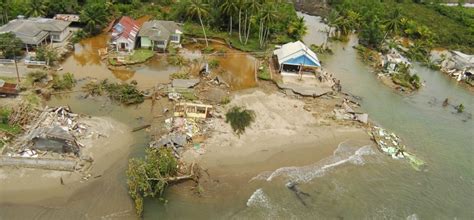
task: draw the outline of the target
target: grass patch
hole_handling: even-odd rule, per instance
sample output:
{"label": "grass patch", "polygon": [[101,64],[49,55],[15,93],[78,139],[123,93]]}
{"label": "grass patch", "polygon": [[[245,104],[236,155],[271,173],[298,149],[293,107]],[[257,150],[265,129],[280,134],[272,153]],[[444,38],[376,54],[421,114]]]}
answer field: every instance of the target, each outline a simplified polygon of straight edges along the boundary
{"label": "grass patch", "polygon": [[11,114],[11,109],[5,108],[0,108],[0,131],[1,131],[12,134],[14,135],[19,133],[22,131],[20,126],[16,125],[10,125],[9,122],[9,118]]}
{"label": "grass patch", "polygon": [[15,77],[6,77],[0,76],[0,80],[2,80],[8,83],[17,83],[17,78]]}
{"label": "grass patch", "polygon": [[251,123],[255,121],[255,112],[252,110],[245,109],[241,107],[234,106],[227,112],[225,116],[226,118],[226,123],[230,123],[231,126],[234,132],[239,136],[245,132],[246,127],[250,126]]}
{"label": "grass patch", "polygon": [[271,80],[271,74],[267,66],[268,65],[263,65],[263,67],[262,68],[258,70],[257,75],[258,78],[264,80]]}
{"label": "grass patch", "polygon": [[141,63],[145,62],[149,59],[154,56],[155,52],[151,50],[145,49],[136,49],[131,55],[127,56],[126,60],[127,60],[128,63]]}

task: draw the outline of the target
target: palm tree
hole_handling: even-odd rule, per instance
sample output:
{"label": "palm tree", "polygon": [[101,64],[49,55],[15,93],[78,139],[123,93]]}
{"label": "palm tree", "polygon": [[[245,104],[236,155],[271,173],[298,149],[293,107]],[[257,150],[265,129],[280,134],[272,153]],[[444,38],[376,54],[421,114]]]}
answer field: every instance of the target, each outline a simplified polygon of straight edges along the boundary
{"label": "palm tree", "polygon": [[399,33],[400,30],[402,26],[402,20],[401,9],[397,7],[390,13],[388,20],[387,19],[384,23],[386,31],[387,29],[387,35],[388,33],[392,33],[396,34]]}
{"label": "palm tree", "polygon": [[269,34],[270,26],[274,20],[277,16],[275,8],[273,4],[264,4],[263,9],[260,20],[259,40],[260,45],[261,49],[265,44]]}
{"label": "palm tree", "polygon": [[27,15],[33,17],[40,17],[45,15],[46,11],[45,2],[42,0],[30,0],[27,7],[28,7]]}
{"label": "palm tree", "polygon": [[251,0],[248,2],[247,9],[249,13],[250,13],[248,21],[248,26],[246,32],[246,36],[245,43],[243,44],[247,44],[250,33],[251,25],[252,22],[250,22],[255,20],[255,14],[260,10],[262,5],[260,3],[258,0]]}
{"label": "palm tree", "polygon": [[[238,16],[239,36],[239,40],[241,44],[242,42],[242,30],[241,26],[242,20],[242,10],[246,7],[247,1],[245,0],[237,0],[237,6],[239,11]],[[245,30],[245,26],[244,24],[244,28]]]}
{"label": "palm tree", "polygon": [[202,2],[202,0],[191,0],[190,4],[187,10],[187,13],[192,16],[196,16],[198,17],[202,28],[206,43],[206,47],[209,47],[207,37],[203,23],[202,19],[203,17],[207,17],[209,14],[208,8],[208,4]]}
{"label": "palm tree", "polygon": [[220,7],[223,13],[227,14],[228,15],[230,20],[229,23],[229,35],[232,35],[232,27],[233,21],[232,21],[234,14],[238,11],[238,7],[236,1],[234,0],[224,0],[224,1]]}
{"label": "palm tree", "polygon": [[301,39],[307,32],[307,27],[305,24],[304,17],[299,17],[299,18],[291,22],[288,28],[288,32],[293,38],[297,39]]}
{"label": "palm tree", "polygon": [[86,4],[84,8],[81,12],[80,17],[81,22],[85,23],[88,28],[90,33],[94,31],[97,26],[101,26],[105,24],[107,21],[108,14],[106,6],[102,4],[98,3],[93,3],[89,4]]}

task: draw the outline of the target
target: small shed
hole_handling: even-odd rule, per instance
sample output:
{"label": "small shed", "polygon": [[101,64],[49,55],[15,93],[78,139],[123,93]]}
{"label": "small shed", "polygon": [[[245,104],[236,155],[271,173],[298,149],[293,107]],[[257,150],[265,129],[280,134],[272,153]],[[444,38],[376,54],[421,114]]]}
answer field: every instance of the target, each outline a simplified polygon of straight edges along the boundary
{"label": "small shed", "polygon": [[11,96],[18,95],[19,91],[19,87],[18,84],[8,83],[3,80],[0,79],[0,96]]}
{"label": "small shed", "polygon": [[304,68],[309,68],[313,69],[321,67],[319,60],[316,54],[312,51],[304,44],[300,41],[296,41],[282,45],[282,46],[274,51],[274,55],[277,60],[279,67],[279,71],[292,72],[300,72]]}

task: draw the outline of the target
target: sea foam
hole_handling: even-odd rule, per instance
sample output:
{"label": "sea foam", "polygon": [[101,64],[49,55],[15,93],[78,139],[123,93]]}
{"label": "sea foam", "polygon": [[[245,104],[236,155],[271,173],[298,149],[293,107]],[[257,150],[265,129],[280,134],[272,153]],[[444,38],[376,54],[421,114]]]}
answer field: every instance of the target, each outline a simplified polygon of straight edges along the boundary
{"label": "sea foam", "polygon": [[333,155],[318,162],[310,165],[298,167],[296,166],[279,168],[274,171],[269,171],[263,172],[252,178],[250,181],[258,180],[262,180],[271,181],[275,178],[280,176],[284,176],[288,177],[291,181],[299,183],[303,183],[308,182],[318,177],[324,176],[326,172],[344,164],[364,165],[365,161],[363,156],[368,155],[375,154],[375,152],[370,145],[366,145],[361,147],[356,147],[348,145],[346,142],[341,142],[338,146]]}

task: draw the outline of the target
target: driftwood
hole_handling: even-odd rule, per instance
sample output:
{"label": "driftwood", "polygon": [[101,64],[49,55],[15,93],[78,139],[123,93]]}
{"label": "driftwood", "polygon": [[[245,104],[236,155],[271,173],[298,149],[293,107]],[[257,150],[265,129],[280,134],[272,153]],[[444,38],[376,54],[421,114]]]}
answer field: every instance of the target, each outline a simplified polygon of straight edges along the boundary
{"label": "driftwood", "polygon": [[145,129],[152,126],[150,125],[152,124],[148,124],[144,125],[137,127],[133,129],[132,128],[132,132],[135,132],[140,130]]}

